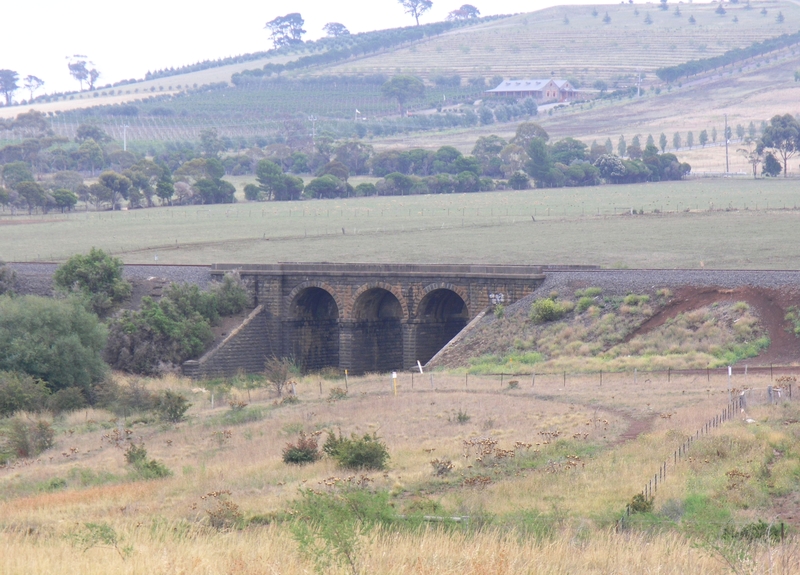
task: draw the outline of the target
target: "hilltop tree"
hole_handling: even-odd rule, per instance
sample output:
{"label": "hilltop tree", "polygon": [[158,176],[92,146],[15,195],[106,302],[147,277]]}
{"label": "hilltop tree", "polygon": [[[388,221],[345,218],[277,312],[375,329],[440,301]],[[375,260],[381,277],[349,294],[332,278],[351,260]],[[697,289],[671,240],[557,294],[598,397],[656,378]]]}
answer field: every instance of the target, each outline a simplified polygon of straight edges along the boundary
{"label": "hilltop tree", "polygon": [[327,35],[329,37],[339,37],[351,35],[349,31],[343,24],[336,22],[331,22],[323,25],[323,30]]}
{"label": "hilltop tree", "polygon": [[400,110],[401,116],[405,114],[405,103],[410,100],[420,98],[424,95],[425,87],[423,83],[420,79],[413,76],[402,75],[400,76],[395,76],[381,86],[381,90],[384,97],[397,100]]}
{"label": "hilltop tree", "polygon": [[653,21],[649,13],[647,13],[645,18],[644,21],[645,24],[650,25],[654,22]]}
{"label": "hilltop tree", "polygon": [[720,3],[717,8],[716,7],[715,13],[721,16],[724,16],[727,12],[724,7],[722,3]]}
{"label": "hilltop tree", "polygon": [[604,24],[609,24],[611,21],[611,19],[608,13],[609,12],[606,12],[602,20]]}
{"label": "hilltop tree", "polygon": [[713,143],[716,143],[717,139],[717,131],[715,127],[712,127],[711,134],[711,138]]}
{"label": "hilltop tree", "polygon": [[534,139],[539,138],[546,142],[549,140],[549,135],[539,124],[532,122],[524,122],[518,126],[515,136],[512,139],[510,143],[527,148],[528,144]]}
{"label": "hilltop tree", "polygon": [[39,89],[46,83],[41,79],[33,75],[28,75],[24,80],[24,88],[29,91],[29,100],[32,100],[35,92]]}
{"label": "hilltop tree", "polygon": [[94,84],[101,74],[94,68],[89,69],[89,65],[93,66],[92,62],[86,60],[84,56],[78,56],[76,55],[72,61],[68,63],[68,68],[71,76],[75,79],[79,81],[81,90],[83,90],[83,83],[88,81],[90,90],[94,90]]}
{"label": "hilltop tree", "polygon": [[627,144],[625,139],[623,135],[621,135],[618,141],[617,147],[618,155],[621,157],[625,157],[627,154]]}
{"label": "hilltop tree", "polygon": [[677,150],[681,147],[681,137],[679,133],[680,132],[676,132],[673,137],[673,147],[676,151]]}
{"label": "hilltop tree", "polygon": [[269,30],[271,39],[275,48],[279,48],[303,43],[301,36],[307,32],[302,28],[305,22],[300,13],[292,13],[278,17],[266,23],[265,28]]}
{"label": "hilltop tree", "polygon": [[757,148],[760,154],[766,149],[773,150],[782,160],[784,177],[787,177],[788,165],[788,159],[794,156],[800,149],[800,125],[794,117],[790,114],[776,115],[771,118],[770,123],[763,132],[762,136]]}
{"label": "hilltop tree", "polygon": [[702,130],[700,133],[699,138],[699,142],[701,146],[702,147],[706,147],[704,146],[708,143],[708,139],[709,139],[707,130]]}
{"label": "hilltop tree", "polygon": [[459,8],[450,12],[447,17],[447,20],[461,20],[474,19],[480,17],[480,12],[475,6],[468,4],[464,4]]}
{"label": "hilltop tree", "polygon": [[691,14],[688,20],[690,24],[695,24],[696,22],[696,20],[694,16],[692,15]]}
{"label": "hilltop tree", "polygon": [[433,4],[432,0],[397,0],[403,7],[405,12],[415,18],[417,26],[419,26],[419,17],[426,12],[427,12],[432,8]]}
{"label": "hilltop tree", "polygon": [[664,11],[668,10],[668,0],[660,0],[660,9]]}
{"label": "hilltop tree", "polygon": [[13,94],[19,87],[17,83],[18,79],[18,75],[16,71],[5,69],[0,69],[0,91],[5,97],[7,106],[10,106],[12,102],[12,98]]}
{"label": "hilltop tree", "polygon": [[642,156],[642,150],[639,135],[635,135],[632,140],[631,144],[628,147],[628,156],[632,159],[640,159]]}
{"label": "hilltop tree", "polygon": [[668,143],[666,135],[662,132],[659,138],[659,146],[661,150],[662,153],[665,153],[666,148]]}
{"label": "hilltop tree", "polygon": [[779,11],[778,15],[776,17],[776,23],[781,24],[784,22],[785,18],[782,13],[782,12]]}
{"label": "hilltop tree", "polygon": [[687,134],[686,144],[690,149],[692,148],[694,143],[694,139],[693,132],[689,131]]}

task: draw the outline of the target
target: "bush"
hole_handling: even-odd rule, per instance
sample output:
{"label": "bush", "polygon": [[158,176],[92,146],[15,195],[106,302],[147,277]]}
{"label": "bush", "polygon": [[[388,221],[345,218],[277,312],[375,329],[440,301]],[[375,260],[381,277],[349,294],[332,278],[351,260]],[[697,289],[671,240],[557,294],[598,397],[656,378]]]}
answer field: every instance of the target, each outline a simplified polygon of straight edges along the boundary
{"label": "bush", "polygon": [[109,340],[105,355],[107,362],[116,369],[148,375],[158,373],[163,362],[177,364],[200,355],[212,343],[214,338],[211,326],[219,321],[220,316],[232,315],[247,307],[249,296],[234,276],[227,276],[223,281],[207,291],[201,291],[196,285],[182,284],[171,284],[164,292],[164,296],[157,302],[148,297],[143,298],[140,311],[126,311],[118,318],[111,322]]}
{"label": "bush", "polygon": [[11,449],[17,456],[25,458],[34,457],[54,446],[54,441],[55,433],[49,423],[43,420],[31,421],[24,421],[20,419],[15,419],[12,423],[8,435],[8,442]]}
{"label": "bush", "polygon": [[91,385],[102,380],[108,371],[101,354],[106,342],[106,330],[95,315],[86,310],[79,302],[72,300],[59,300],[34,296],[10,297],[0,295],[0,370],[22,372],[46,382],[52,391],[73,387],[79,387],[88,391]]}
{"label": "bush", "polygon": [[329,456],[336,460],[341,467],[349,469],[363,469],[384,470],[389,457],[387,446],[374,434],[366,434],[360,438],[353,434],[350,439],[342,437],[340,432],[338,437],[330,431],[322,450]]}
{"label": "bush", "polygon": [[29,411],[38,412],[45,408],[49,392],[45,383],[24,373],[5,371],[0,371],[0,417],[13,415],[16,411]]}
{"label": "bush", "polygon": [[580,313],[592,306],[594,302],[594,298],[586,296],[580,298],[577,304],[577,311]]}
{"label": "bush", "polygon": [[57,414],[81,409],[87,406],[87,401],[82,389],[75,387],[70,387],[58,391],[48,398],[47,405],[48,409]]}
{"label": "bush", "polygon": [[543,298],[535,301],[534,302],[531,307],[530,318],[534,323],[543,323],[559,319],[564,315],[565,311],[564,307],[551,298]]}
{"label": "bush", "polygon": [[109,256],[103,250],[92,248],[87,255],[75,255],[56,270],[53,280],[56,287],[68,293],[80,293],[88,298],[90,308],[99,315],[105,315],[117,304],[128,298],[131,293],[131,284],[122,278],[123,263],[120,259]]}
{"label": "bush", "polygon": [[162,419],[168,422],[176,423],[182,421],[191,404],[186,398],[179,394],[168,390],[161,394],[156,403],[155,409],[159,414]]}
{"label": "bush", "polygon": [[138,477],[142,479],[155,479],[167,477],[171,475],[170,470],[161,463],[154,459],[147,460],[147,452],[143,443],[138,446],[134,444],[130,444],[124,454],[126,462],[133,467]]}
{"label": "bush", "polygon": [[13,293],[16,279],[16,275],[14,271],[6,267],[5,262],[0,262],[0,295]]}
{"label": "bush", "polygon": [[284,463],[301,465],[314,462],[321,458],[316,438],[312,436],[306,436],[302,431],[296,444],[288,443],[284,449],[282,456]]}
{"label": "bush", "polygon": [[641,513],[649,513],[653,511],[654,503],[653,498],[647,499],[641,493],[634,496],[629,504],[630,514]]}
{"label": "bush", "polygon": [[288,358],[279,358],[273,356],[266,361],[265,368],[265,377],[268,382],[276,393],[278,397],[282,397],[284,389],[291,381],[291,377],[297,370],[293,363]]}

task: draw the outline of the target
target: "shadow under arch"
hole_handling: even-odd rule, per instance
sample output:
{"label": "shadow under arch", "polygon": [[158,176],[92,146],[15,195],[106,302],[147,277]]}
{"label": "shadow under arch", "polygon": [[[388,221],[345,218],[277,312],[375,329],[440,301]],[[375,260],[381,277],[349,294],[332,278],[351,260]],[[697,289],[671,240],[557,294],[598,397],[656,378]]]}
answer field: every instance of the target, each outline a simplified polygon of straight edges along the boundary
{"label": "shadow under arch", "polygon": [[424,365],[465,327],[469,321],[469,314],[468,307],[463,298],[453,290],[445,288],[438,288],[430,291],[421,299],[417,308],[416,321],[416,342],[415,357]]}
{"label": "shadow under arch", "polygon": [[288,319],[283,323],[288,343],[288,354],[304,372],[320,370],[327,367],[339,367],[339,309],[333,295],[321,287],[311,286],[298,291],[290,305]]}
{"label": "shadow under arch", "polygon": [[394,293],[379,287],[373,287],[360,294],[353,305],[350,327],[353,354],[351,368],[355,374],[373,371],[383,372],[401,369],[403,360],[403,335],[402,322],[404,315],[402,305]]}

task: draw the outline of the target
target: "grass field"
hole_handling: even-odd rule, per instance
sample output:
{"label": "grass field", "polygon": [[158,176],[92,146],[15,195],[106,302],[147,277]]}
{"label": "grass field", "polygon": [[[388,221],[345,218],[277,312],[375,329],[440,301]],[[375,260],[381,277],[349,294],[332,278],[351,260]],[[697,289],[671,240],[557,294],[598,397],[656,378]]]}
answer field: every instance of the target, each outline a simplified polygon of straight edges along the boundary
{"label": "grass field", "polygon": [[[60,261],[94,246],[108,250],[129,263],[160,263],[205,264],[216,262],[258,263],[295,261],[475,263],[481,262],[587,264],[649,268],[724,268],[795,269],[800,253],[798,239],[797,180],[780,178],[772,180],[722,179],[636,185],[443,195],[322,200],[293,203],[240,203],[232,205],[195,206],[115,212],[3,216],[0,220],[0,259],[7,261]],[[630,209],[644,210],[645,215],[630,216]],[[247,179],[237,178],[240,188]]]}
{"label": "grass field", "polygon": [[[660,565],[657,573],[729,573],[720,533],[725,525],[740,527],[777,513],[768,494],[782,495],[796,488],[797,454],[789,447],[798,430],[796,405],[749,408],[747,414],[759,424],[750,426],[739,417],[693,443],[687,457],[673,464],[672,451],[727,405],[727,377],[702,378],[679,376],[636,385],[628,373],[599,383],[595,377],[537,379],[535,390],[525,380],[515,389],[498,386],[497,378],[471,377],[465,390],[463,378],[436,373],[432,390],[427,377],[414,383],[403,373],[395,396],[385,376],[350,378],[346,399],[328,400],[329,390],[345,382],[308,376],[297,383],[299,404],[277,406],[267,389],[244,391],[239,380],[216,382],[214,406],[209,393],[190,392],[191,382],[170,378],[143,382],[149,390],[171,389],[188,395],[193,403],[186,422],[166,425],[143,414],[120,419],[102,410],[80,411],[52,421],[58,433],[55,448],[28,463],[0,469],[0,571],[8,574],[59,573],[263,573],[266,568],[281,573],[309,573],[313,563],[299,553],[286,510],[303,486],[335,494],[338,488],[323,486],[349,475],[327,459],[300,468],[281,463],[281,449],[300,432],[340,428],[343,434],[376,432],[386,442],[391,458],[387,472],[367,472],[370,490],[388,492],[396,513],[469,517],[469,524],[385,527],[359,536],[355,550],[357,570],[329,568],[325,573],[648,573]],[[739,565],[787,567],[778,573],[792,573],[798,562],[791,524],[783,545],[736,543]],[[133,475],[113,437],[118,427],[173,472],[170,478],[147,481]],[[656,495],[654,513],[632,518],[627,529],[613,529],[627,504],[666,459],[671,463]],[[463,442],[492,437],[500,448],[516,451],[516,458],[480,463]],[[237,523],[215,530],[210,521],[220,499],[240,515]],[[438,478],[432,474],[431,459],[452,460],[454,471]],[[103,525],[114,536],[91,540],[88,525]],[[748,478],[732,487],[727,474],[732,468]],[[761,389],[771,381],[751,376],[746,384]],[[227,407],[227,399],[249,403],[241,412]],[[470,486],[470,478],[482,478],[483,487]]]}

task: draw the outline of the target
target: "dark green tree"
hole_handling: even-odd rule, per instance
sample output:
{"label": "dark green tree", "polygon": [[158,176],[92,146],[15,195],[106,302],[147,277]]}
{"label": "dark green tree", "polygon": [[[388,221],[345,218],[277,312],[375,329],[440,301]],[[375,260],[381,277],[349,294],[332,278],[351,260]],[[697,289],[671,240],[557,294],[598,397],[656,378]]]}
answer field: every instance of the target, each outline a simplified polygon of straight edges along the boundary
{"label": "dark green tree", "polygon": [[116,209],[117,202],[122,199],[128,199],[132,186],[131,180],[122,175],[112,171],[106,171],[101,174],[98,179],[99,183],[111,191],[111,199],[112,209]]}
{"label": "dark green tree", "polygon": [[425,87],[422,81],[414,76],[402,75],[395,76],[382,85],[381,92],[385,98],[397,100],[401,116],[405,114],[405,103],[411,100],[422,98],[425,92]]}
{"label": "dark green tree", "polygon": [[123,265],[121,260],[108,254],[100,249],[92,248],[89,253],[85,255],[79,254],[71,257],[61,266],[56,270],[53,279],[56,288],[66,293],[78,293],[87,298],[93,311],[99,315],[105,315],[115,306],[127,299],[131,295],[132,285],[122,277]]}
{"label": "dark green tree", "polygon": [[762,174],[769,177],[776,177],[780,175],[783,170],[782,166],[780,162],[774,155],[772,152],[767,152],[763,163]]}
{"label": "dark green tree", "polygon": [[160,176],[156,185],[156,194],[162,202],[167,202],[171,205],[172,198],[175,192],[173,179],[166,164],[161,166],[162,171]]}
{"label": "dark green tree", "polygon": [[0,171],[5,185],[14,190],[18,184],[25,181],[33,181],[34,177],[30,166],[27,162],[18,161],[5,164]]}
{"label": "dark green tree", "polygon": [[256,179],[267,200],[273,199],[282,194],[286,183],[285,176],[280,166],[268,160],[260,160],[257,166],[256,173]]}
{"label": "dark green tree", "polygon": [[[788,160],[796,154],[800,149],[800,125],[794,117],[790,114],[776,115],[771,118],[769,124],[763,132],[761,139],[758,145],[758,151],[771,150],[782,159],[784,177],[787,177],[788,167]],[[767,162],[765,159],[765,171]]]}
{"label": "dark green tree", "polygon": [[78,199],[77,195],[71,191],[66,189],[57,189],[51,193],[56,206],[63,213],[66,211],[71,211],[77,203]]}
{"label": "dark green tree", "polygon": [[15,189],[22,199],[26,202],[28,209],[28,213],[32,214],[34,209],[45,206],[47,202],[47,194],[44,188],[38,182],[30,181],[24,181],[17,184]]}
{"label": "dark green tree", "polygon": [[95,315],[88,311],[77,301],[29,296],[14,297],[0,296],[0,370],[22,372],[45,381],[52,392],[75,386],[87,390],[103,378],[108,370],[101,356],[106,340],[106,330]]}
{"label": "dark green tree", "polygon": [[659,149],[660,147],[662,153],[664,153],[668,144],[667,138],[665,134],[663,133],[662,132],[659,138]]}
{"label": "dark green tree", "polygon": [[704,146],[708,143],[708,139],[709,139],[707,130],[702,130],[700,133],[699,138],[699,142],[701,146],[702,147],[706,147]]}

